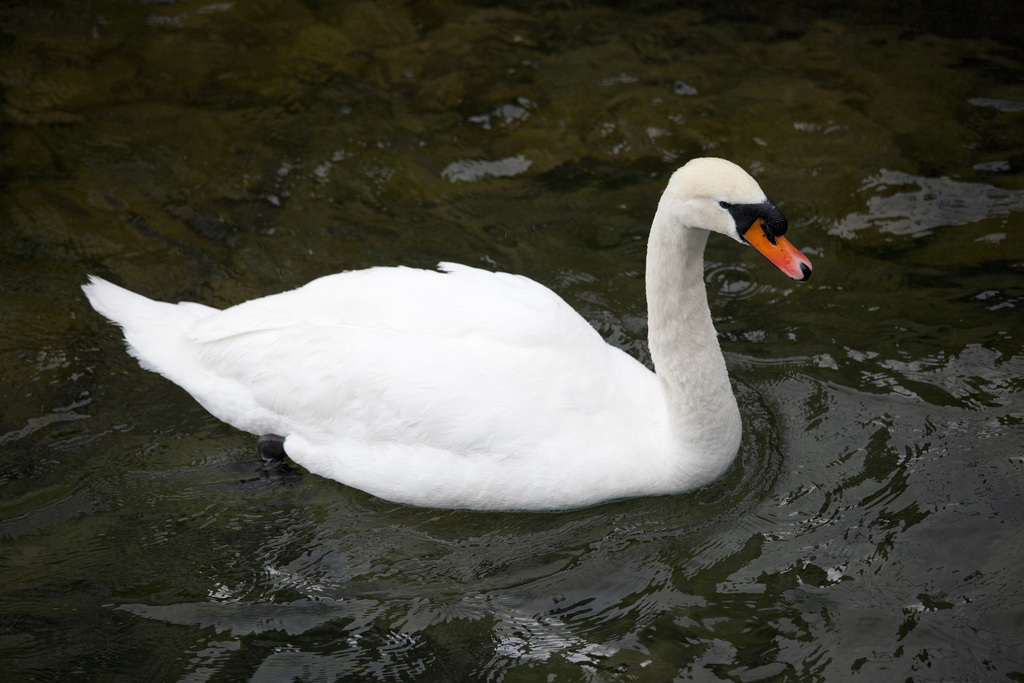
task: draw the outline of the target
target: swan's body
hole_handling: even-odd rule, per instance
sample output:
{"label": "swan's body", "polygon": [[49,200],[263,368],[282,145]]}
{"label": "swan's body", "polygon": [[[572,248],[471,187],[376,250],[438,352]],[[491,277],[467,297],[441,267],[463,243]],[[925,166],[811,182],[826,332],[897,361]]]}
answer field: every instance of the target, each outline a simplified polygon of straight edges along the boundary
{"label": "swan's body", "polygon": [[703,251],[709,229],[743,240],[749,227],[785,254],[771,259],[793,278],[807,279],[810,264],[781,237],[786,221],[750,176],[728,161],[699,158],[676,172],[663,196],[651,232],[647,262],[650,345],[657,376],[623,351],[606,344],[589,324],[552,291],[524,277],[443,263],[440,272],[403,268],[375,268],[323,277],[299,289],[218,310],[195,303],[158,303],[94,277],[84,288],[94,308],[123,327],[130,351],[144,365],[183,387],[217,418],[252,434],[280,434],[289,457],[310,471],[396,502],[446,508],[547,510],[579,507],[626,497],[672,493],[699,487],[719,477],[734,459],[741,437],[740,417],[708,309],[703,279]]}

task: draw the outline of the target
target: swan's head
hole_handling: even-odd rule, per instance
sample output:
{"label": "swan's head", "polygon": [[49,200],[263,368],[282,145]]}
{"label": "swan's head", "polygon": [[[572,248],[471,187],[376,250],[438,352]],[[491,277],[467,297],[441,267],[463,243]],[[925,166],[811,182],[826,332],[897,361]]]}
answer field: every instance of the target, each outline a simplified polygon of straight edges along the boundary
{"label": "swan's head", "polygon": [[752,245],[785,274],[796,280],[807,280],[811,274],[811,262],[783,237],[788,225],[786,218],[750,175],[734,163],[718,158],[695,158],[672,174],[661,204],[689,227],[701,228],[726,235],[742,243]]}

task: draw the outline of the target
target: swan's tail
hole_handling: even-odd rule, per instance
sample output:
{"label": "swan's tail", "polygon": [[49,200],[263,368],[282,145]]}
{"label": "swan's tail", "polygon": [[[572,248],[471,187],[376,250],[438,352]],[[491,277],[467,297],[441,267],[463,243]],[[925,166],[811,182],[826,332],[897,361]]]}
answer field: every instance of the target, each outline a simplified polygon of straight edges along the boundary
{"label": "swan's tail", "polygon": [[167,374],[174,364],[182,362],[182,345],[187,344],[185,333],[198,320],[217,312],[217,309],[190,302],[174,304],[152,300],[94,276],[90,276],[87,284],[82,287],[90,303],[95,310],[122,328],[131,355],[137,358],[143,368],[160,373],[177,382]]}

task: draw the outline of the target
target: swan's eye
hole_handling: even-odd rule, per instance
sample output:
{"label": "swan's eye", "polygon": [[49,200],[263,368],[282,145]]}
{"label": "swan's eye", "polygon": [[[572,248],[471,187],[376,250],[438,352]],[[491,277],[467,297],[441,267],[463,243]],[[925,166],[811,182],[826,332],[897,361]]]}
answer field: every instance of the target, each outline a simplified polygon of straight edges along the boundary
{"label": "swan's eye", "polygon": [[720,206],[724,209],[728,210],[729,209],[734,205],[724,200],[719,202]]}

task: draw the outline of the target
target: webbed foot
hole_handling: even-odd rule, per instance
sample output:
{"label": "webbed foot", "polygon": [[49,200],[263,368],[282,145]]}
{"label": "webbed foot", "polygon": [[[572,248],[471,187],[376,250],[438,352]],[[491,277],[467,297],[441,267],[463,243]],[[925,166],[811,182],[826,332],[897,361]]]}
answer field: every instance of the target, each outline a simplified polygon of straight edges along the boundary
{"label": "webbed foot", "polygon": [[257,444],[257,451],[259,456],[265,463],[269,464],[278,463],[284,460],[287,455],[284,449],[284,445],[285,437],[275,434],[266,434],[259,437]]}

